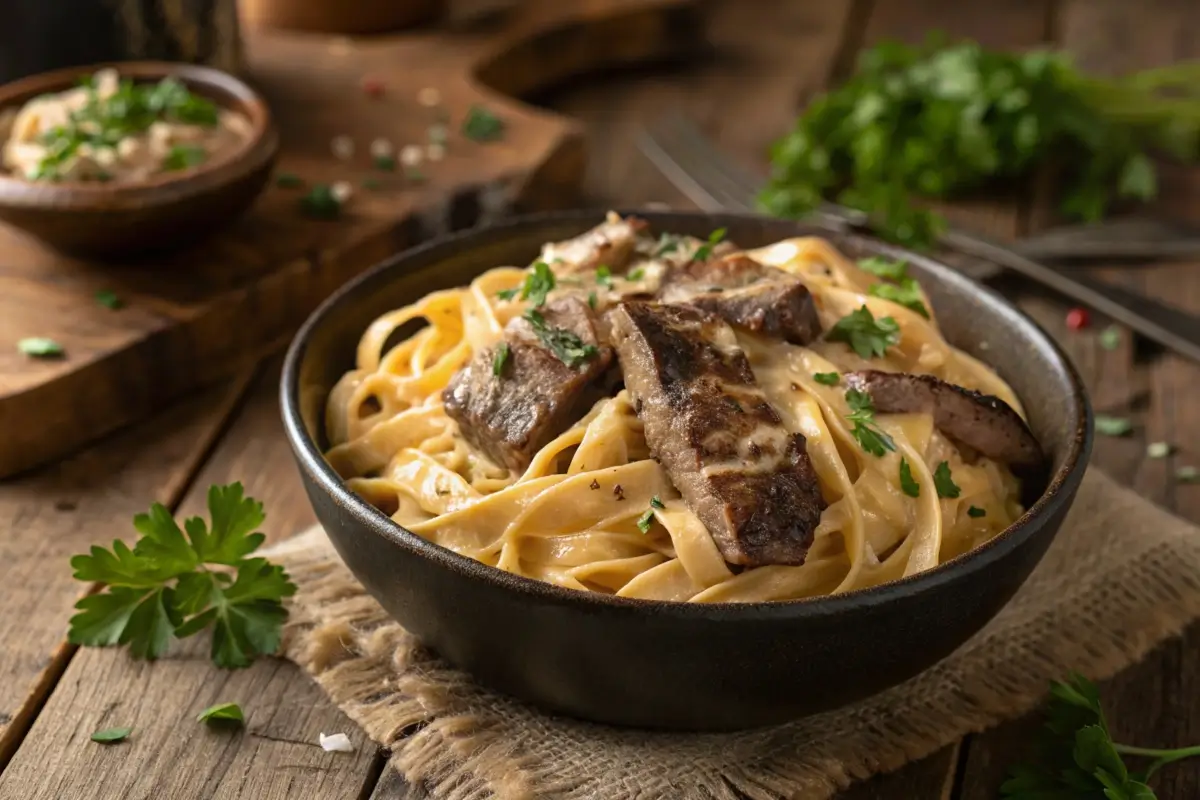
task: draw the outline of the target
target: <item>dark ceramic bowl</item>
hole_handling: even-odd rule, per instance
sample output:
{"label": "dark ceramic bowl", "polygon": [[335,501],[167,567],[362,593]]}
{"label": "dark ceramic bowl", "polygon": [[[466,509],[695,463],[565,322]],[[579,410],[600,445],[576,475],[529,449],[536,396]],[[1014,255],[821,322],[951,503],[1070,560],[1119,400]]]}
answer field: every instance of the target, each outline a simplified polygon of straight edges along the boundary
{"label": "dark ceramic bowl", "polygon": [[[226,73],[212,68],[180,63],[129,61],[67,68],[31,76],[0,87],[0,111],[18,107],[37,95],[69,89],[82,78],[108,66],[116,69],[121,77],[141,82],[172,76],[183,82],[190,90],[217,103],[220,107],[240,111],[250,122],[251,134],[233,154],[176,175],[163,175],[138,183],[35,182],[0,171],[0,220],[18,228],[53,249],[75,256],[105,258],[179,248],[224,226],[245,211],[265,187],[279,149],[279,138],[266,102],[244,82]],[[8,129],[0,130],[0,139],[7,140]]]}
{"label": "dark ceramic bowl", "polygon": [[727,226],[729,239],[746,248],[808,233],[825,236],[853,257],[879,253],[907,258],[926,289],[949,341],[992,364],[1025,403],[1031,427],[1053,458],[1049,484],[1017,523],[981,548],[922,574],[876,588],[830,598],[763,604],[690,604],[630,600],[568,590],[510,574],[452,553],[411,534],[345,488],[323,457],[323,406],[330,387],[352,364],[359,335],[375,317],[436,289],[461,285],[492,265],[530,263],[543,242],[568,238],[599,222],[600,213],[574,212],[531,217],[446,238],[406,252],[349,283],[321,306],[300,330],[289,351],[281,380],[285,429],[316,513],[345,563],[389,613],[447,659],[493,687],[563,714],[612,724],[686,730],[726,730],[769,725],[856,701],[912,677],[949,654],[992,618],[1022,585],[1053,539],[1077,491],[1090,449],[1091,415],[1081,381],[1060,349],[1040,328],[996,294],[942,265],[879,243],[810,224],[750,216],[638,211],[658,230],[705,236],[716,227]]}

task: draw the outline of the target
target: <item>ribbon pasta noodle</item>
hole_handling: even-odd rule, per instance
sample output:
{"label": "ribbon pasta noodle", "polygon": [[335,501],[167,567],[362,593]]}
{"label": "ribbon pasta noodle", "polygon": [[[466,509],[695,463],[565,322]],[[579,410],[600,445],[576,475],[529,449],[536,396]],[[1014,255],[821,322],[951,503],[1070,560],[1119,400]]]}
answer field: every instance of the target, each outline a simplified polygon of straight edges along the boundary
{"label": "ribbon pasta noodle", "polygon": [[[442,390],[475,354],[500,343],[506,323],[525,312],[529,303],[497,294],[521,286],[528,270],[507,266],[486,270],[467,287],[434,293],[374,320],[360,339],[355,367],[334,387],[327,401],[328,461],[350,488],[412,532],[457,553],[507,571],[577,590],[656,600],[702,602],[780,601],[852,591],[918,573],[974,548],[1008,527],[1021,512],[1018,481],[1004,464],[961,450],[935,427],[931,414],[878,414],[877,425],[896,445],[881,457],[865,452],[853,434],[844,386],[824,385],[813,375],[864,369],[925,374],[1000,398],[1024,416],[1017,396],[993,371],[945,342],[935,320],[868,291],[878,280],[821,238],[795,238],[747,252],[753,259],[796,276],[810,289],[823,330],[864,305],[876,317],[892,317],[899,326],[899,342],[881,358],[863,359],[845,344],[819,339],[804,347],[736,330],[759,386],[789,432],[802,433],[826,505],[804,564],[731,568],[701,520],[688,508],[661,465],[652,458],[636,408],[624,389],[604,398],[537,453],[523,472],[500,467],[469,445],[443,406]],[[960,490],[956,497],[939,497],[933,472],[946,461]],[[905,493],[899,476],[902,457],[921,490],[916,498]],[[426,325],[385,352],[385,343],[414,319]],[[587,285],[605,304],[621,299],[608,281]],[[662,273],[647,258],[646,282]],[[560,283],[556,292],[580,291]]]}

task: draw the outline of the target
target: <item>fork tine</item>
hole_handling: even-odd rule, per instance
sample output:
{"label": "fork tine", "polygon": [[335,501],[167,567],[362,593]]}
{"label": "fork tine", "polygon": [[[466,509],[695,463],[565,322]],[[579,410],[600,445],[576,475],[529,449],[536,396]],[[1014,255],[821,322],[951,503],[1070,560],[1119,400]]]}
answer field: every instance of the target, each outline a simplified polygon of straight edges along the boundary
{"label": "fork tine", "polygon": [[638,143],[644,154],[686,195],[704,210],[754,210],[751,201],[755,192],[753,178],[730,173],[724,166],[728,159],[709,145],[701,133],[678,115],[670,115],[639,132]]}
{"label": "fork tine", "polygon": [[765,182],[765,176],[752,169],[747,168],[716,146],[715,142],[705,135],[695,123],[679,114],[672,114],[668,120],[679,141],[690,145],[695,154],[702,159],[714,176],[721,179],[730,191],[734,191],[744,198],[755,198]]}

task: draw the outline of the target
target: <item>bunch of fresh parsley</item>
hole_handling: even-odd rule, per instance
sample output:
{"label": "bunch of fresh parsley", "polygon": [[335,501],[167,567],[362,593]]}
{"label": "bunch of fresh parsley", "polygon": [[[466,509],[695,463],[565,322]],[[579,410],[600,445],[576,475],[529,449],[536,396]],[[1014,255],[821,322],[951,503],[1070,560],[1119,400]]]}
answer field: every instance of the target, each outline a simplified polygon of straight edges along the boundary
{"label": "bunch of fresh parsley", "polygon": [[272,654],[279,648],[282,624],[288,615],[281,602],[297,590],[282,568],[261,557],[249,557],[266,538],[256,530],[266,518],[261,503],[244,495],[241,483],[211,487],[207,496],[211,524],[196,516],[185,521],[182,531],[165,506],[155,503],[148,513],[134,517],[134,526],[141,535],[132,549],[118,539],[109,550],[95,545],[88,554],[71,558],[75,579],[105,584],[105,591],[82,598],[75,606],[80,612],[70,620],[69,642],[88,646],[128,645],[132,656],[153,659],[164,654],[172,641],[212,628],[211,658],[220,668],[246,667],[257,655]]}
{"label": "bunch of fresh parsley", "polygon": [[827,199],[864,211],[881,234],[912,247],[929,247],[945,225],[939,216],[914,204],[913,195],[942,198],[973,190],[989,182],[1022,179],[1042,165],[1054,165],[1062,191],[1062,210],[1070,217],[1094,222],[1120,197],[1148,200],[1157,194],[1156,172],[1147,151],[1160,150],[1182,159],[1195,158],[1200,127],[1196,98],[1200,64],[1183,64],[1118,79],[1091,78],[1078,72],[1063,54],[1044,51],[1009,53],[990,51],[971,41],[944,46],[944,36],[935,33],[924,46],[885,42],[863,53],[856,74],[841,86],[814,100],[773,149],[773,176],[759,199],[764,210],[780,216],[802,216]]}
{"label": "bunch of fresh parsley", "polygon": [[[1156,796],[1146,783],[1151,775],[1164,765],[1200,754],[1200,747],[1165,750],[1129,746],[1113,742],[1095,685],[1075,673],[1065,682],[1053,682],[1044,728],[1031,761],[1012,768],[1008,779],[1001,788],[1001,797],[1028,800],[1153,800]],[[1144,770],[1131,772],[1123,762],[1122,755],[1152,759]]]}

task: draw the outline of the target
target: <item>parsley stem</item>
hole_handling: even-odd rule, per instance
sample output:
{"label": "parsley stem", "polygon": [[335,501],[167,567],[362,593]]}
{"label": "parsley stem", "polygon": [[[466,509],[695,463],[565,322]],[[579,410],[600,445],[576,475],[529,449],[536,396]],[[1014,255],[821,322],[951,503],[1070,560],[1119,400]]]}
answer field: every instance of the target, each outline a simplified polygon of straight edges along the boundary
{"label": "parsley stem", "polygon": [[1155,759],[1145,772],[1147,778],[1163,766],[1178,761],[1193,757],[1200,756],[1200,745],[1172,750],[1138,747],[1114,743],[1114,749],[1122,755],[1141,756]]}

